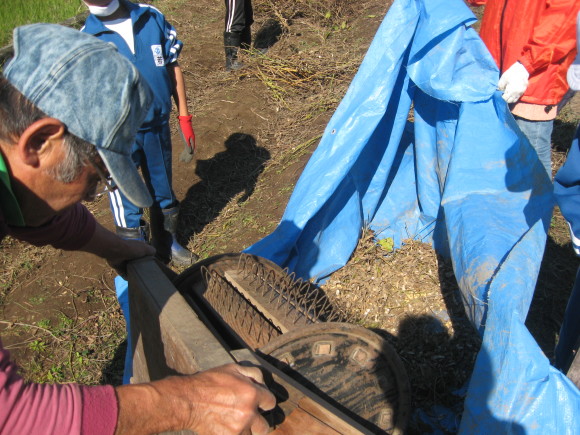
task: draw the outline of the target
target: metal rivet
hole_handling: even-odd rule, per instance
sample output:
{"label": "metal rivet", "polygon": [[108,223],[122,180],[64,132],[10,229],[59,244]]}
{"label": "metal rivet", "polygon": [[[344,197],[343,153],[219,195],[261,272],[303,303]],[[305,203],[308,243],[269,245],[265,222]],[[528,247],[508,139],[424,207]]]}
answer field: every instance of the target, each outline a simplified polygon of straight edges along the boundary
{"label": "metal rivet", "polygon": [[316,356],[327,355],[331,355],[331,354],[333,350],[333,346],[331,342],[326,341],[322,341],[314,344],[313,349],[313,355]]}
{"label": "metal rivet", "polygon": [[353,360],[362,366],[363,365],[369,360],[369,355],[366,351],[359,347],[360,348],[356,348],[354,352],[352,353],[351,358]]}
{"label": "metal rivet", "polygon": [[382,410],[379,415],[378,422],[379,420],[379,425],[382,429],[388,426],[392,426],[393,422],[394,411],[392,409],[388,408],[383,410]]}

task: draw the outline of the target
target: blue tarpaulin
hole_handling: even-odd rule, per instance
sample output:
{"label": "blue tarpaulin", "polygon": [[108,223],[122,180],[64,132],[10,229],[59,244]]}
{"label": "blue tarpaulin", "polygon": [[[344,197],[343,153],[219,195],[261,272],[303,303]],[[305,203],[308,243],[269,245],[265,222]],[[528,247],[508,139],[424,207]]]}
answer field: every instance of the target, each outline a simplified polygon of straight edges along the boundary
{"label": "blue tarpaulin", "polygon": [[[467,391],[459,433],[543,433],[565,434],[580,433],[580,391],[563,374],[551,366],[524,324],[535,288],[553,205],[552,184],[533,149],[520,131],[496,87],[499,75],[496,65],[476,32],[470,26],[476,19],[461,0],[396,0],[386,15],[348,91],[330,121],[319,144],[298,181],[280,223],[274,232],[245,251],[265,257],[305,278],[320,282],[347,263],[357,244],[363,227],[370,227],[379,238],[391,237],[398,248],[407,237],[430,243],[441,255],[450,256],[468,317],[482,335],[483,341]],[[408,121],[410,109],[414,120]]]}

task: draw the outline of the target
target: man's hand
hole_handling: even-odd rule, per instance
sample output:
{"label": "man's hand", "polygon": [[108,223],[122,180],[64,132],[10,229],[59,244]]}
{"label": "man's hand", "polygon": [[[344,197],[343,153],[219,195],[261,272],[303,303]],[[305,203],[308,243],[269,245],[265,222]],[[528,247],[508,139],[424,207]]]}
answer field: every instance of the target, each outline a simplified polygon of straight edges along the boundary
{"label": "man's hand", "polygon": [[527,89],[529,74],[525,67],[520,62],[516,62],[501,75],[498,84],[498,90],[504,91],[502,98],[509,104],[517,102]]}
{"label": "man's hand", "polygon": [[119,238],[119,242],[122,246],[122,251],[116,256],[107,258],[107,262],[119,275],[125,279],[127,272],[126,267],[128,261],[148,256],[153,256],[157,250],[145,242],[133,240],[125,240]]}
{"label": "man's hand", "polygon": [[264,385],[261,371],[254,367],[244,367],[234,364],[229,364],[189,376],[171,377],[150,383],[116,387],[119,403],[119,414],[116,434],[140,434],[182,430],[191,430],[200,435],[211,434],[233,434],[250,433],[254,435],[265,434],[270,430],[265,418],[258,412],[273,409],[276,403],[275,397]]}
{"label": "man's hand", "polygon": [[121,238],[97,223],[94,234],[87,244],[79,250],[89,252],[107,260],[108,263],[123,277],[125,277],[125,266],[128,261],[148,256],[154,255],[156,251],[153,247],[143,242],[132,240],[126,240]]}

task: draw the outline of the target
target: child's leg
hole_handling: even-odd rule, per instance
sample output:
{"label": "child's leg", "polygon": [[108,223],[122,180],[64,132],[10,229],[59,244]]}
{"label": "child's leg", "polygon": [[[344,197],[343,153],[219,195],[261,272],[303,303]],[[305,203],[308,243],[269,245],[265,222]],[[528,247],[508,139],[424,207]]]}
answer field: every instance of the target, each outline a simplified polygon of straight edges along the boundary
{"label": "child's leg", "polygon": [[[145,224],[142,219],[143,209],[136,206],[118,189],[109,193],[110,208],[112,212],[118,236],[130,239],[147,240],[145,228]],[[142,134],[138,132],[132,152],[132,157],[134,162],[137,167],[141,166],[142,158]]]}
{"label": "child's leg", "polygon": [[142,213],[143,213],[142,209],[131,203],[119,189],[117,189],[113,192],[109,192],[110,207],[114,218],[115,226],[122,228],[133,228],[141,226]]}
{"label": "child's leg", "polygon": [[244,0],[244,16],[245,26],[241,32],[241,36],[240,43],[241,48],[248,50],[251,48],[251,26],[254,22],[253,17],[253,10],[251,0]]}
{"label": "child's leg", "polygon": [[192,253],[178,243],[176,239],[178,209],[179,204],[172,188],[172,157],[169,124],[164,125],[153,130],[145,137],[143,149],[145,163],[142,167],[145,180],[149,183],[155,205],[151,208],[151,227],[152,245],[157,249],[159,258],[167,262],[171,260],[185,266],[192,264],[196,259]]}
{"label": "child's leg", "polygon": [[225,0],[226,12],[225,18],[224,41],[224,45],[226,57],[226,71],[241,69],[244,65],[238,61],[238,52],[239,48],[249,49],[251,44],[251,32],[250,27],[253,21],[253,14],[250,0]]}

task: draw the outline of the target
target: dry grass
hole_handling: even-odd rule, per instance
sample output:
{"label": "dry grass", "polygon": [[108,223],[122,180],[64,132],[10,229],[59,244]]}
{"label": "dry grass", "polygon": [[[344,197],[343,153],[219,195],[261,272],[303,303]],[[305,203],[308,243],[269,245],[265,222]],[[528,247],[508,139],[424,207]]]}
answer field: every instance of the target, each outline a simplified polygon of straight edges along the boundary
{"label": "dry grass", "polygon": [[59,251],[49,247],[37,248],[7,237],[1,244],[0,258],[3,263],[2,290],[2,312],[0,328],[5,347],[16,353],[21,372],[29,381],[42,382],[77,382],[85,384],[119,383],[122,376],[122,356],[124,352],[125,324],[114,290],[111,286],[113,271],[97,277],[85,275],[80,270],[78,275],[68,275],[56,269],[40,268],[49,264],[58,264]]}
{"label": "dry grass", "polygon": [[[311,51],[307,57],[302,53],[296,53],[284,57],[274,54],[250,54],[244,61],[249,65],[244,71],[245,75],[257,77],[271,92],[274,99],[282,103],[288,108],[292,108],[291,99],[305,94],[310,95],[314,92],[322,99],[326,99],[324,93],[334,89],[337,82],[348,83],[359,63],[351,59],[337,59],[328,54],[328,50],[317,50],[317,52]],[[285,101],[285,98],[290,98],[290,101]]]}
{"label": "dry grass", "polygon": [[331,28],[344,25],[342,24],[351,16],[356,6],[352,1],[344,0],[319,0],[315,1],[311,0],[257,0],[255,3],[259,12],[269,16],[276,17],[285,29],[289,29],[291,21],[306,17],[315,25],[323,26]]}
{"label": "dry grass", "polygon": [[366,230],[347,266],[333,274],[323,287],[333,303],[351,316],[351,321],[372,329],[390,339],[404,362],[410,380],[416,406],[427,409],[434,404],[443,404],[452,408],[460,408],[463,398],[455,394],[455,390],[461,388],[469,378],[480,344],[480,338],[465,316],[450,262],[436,255],[431,246],[414,240],[406,240],[401,248],[393,252],[376,243],[372,232]]}

